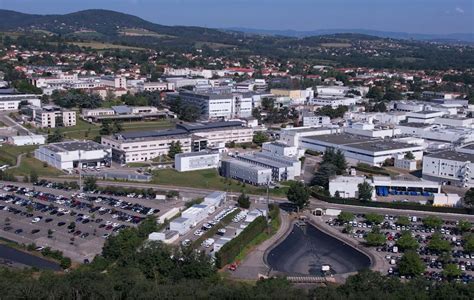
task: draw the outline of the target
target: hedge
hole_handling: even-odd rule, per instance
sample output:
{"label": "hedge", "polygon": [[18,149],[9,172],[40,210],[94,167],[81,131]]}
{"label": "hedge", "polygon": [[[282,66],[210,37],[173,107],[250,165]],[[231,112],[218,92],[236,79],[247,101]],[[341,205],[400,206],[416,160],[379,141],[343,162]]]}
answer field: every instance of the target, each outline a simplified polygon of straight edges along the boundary
{"label": "hedge", "polygon": [[432,206],[417,204],[404,203],[396,202],[395,203],[367,201],[362,201],[352,198],[336,198],[322,194],[319,192],[312,190],[311,195],[316,198],[323,201],[331,203],[340,204],[359,206],[376,207],[384,208],[409,210],[426,211],[447,213],[468,214],[474,214],[474,209],[451,207],[442,207]]}
{"label": "hedge", "polygon": [[367,173],[377,174],[387,176],[388,176],[392,175],[382,168],[370,166],[371,165],[363,164],[359,163],[358,165],[354,167],[356,170]]}
{"label": "hedge", "polygon": [[259,216],[252,222],[236,237],[224,245],[216,254],[216,265],[219,269],[226,265],[233,262],[238,255],[245,246],[249,243],[259,234],[264,231],[267,227],[267,222],[265,217]]}

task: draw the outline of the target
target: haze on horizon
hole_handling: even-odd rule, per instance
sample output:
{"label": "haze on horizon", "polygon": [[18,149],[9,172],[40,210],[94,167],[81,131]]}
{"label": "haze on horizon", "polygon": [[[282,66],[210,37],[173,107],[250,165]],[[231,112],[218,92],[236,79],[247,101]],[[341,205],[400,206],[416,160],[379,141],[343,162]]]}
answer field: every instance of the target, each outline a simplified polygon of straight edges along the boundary
{"label": "haze on horizon", "polygon": [[83,0],[79,1],[59,0],[0,0],[0,8],[35,14],[63,14],[88,9],[109,9],[135,15],[149,21],[165,25],[182,25],[221,28],[239,27],[260,29],[309,31],[323,29],[362,29],[386,31],[431,34],[474,33],[474,0],[312,0]]}

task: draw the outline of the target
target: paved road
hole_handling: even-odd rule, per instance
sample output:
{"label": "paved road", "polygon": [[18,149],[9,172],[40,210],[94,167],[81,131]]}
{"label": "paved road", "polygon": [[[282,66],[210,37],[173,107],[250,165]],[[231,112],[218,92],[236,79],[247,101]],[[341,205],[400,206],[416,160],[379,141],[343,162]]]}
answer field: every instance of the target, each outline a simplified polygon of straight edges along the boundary
{"label": "paved road", "polygon": [[31,132],[20,124],[19,124],[7,115],[11,112],[2,112],[4,113],[0,113],[0,121],[6,125],[7,127],[11,127],[13,129],[17,131],[22,135],[32,135],[33,133]]}
{"label": "paved road", "polygon": [[259,274],[266,276],[269,273],[270,269],[266,264],[264,260],[264,257],[268,249],[274,245],[279,243],[279,241],[283,239],[290,230],[291,232],[292,219],[285,211],[281,211],[280,217],[281,221],[281,225],[278,231],[269,239],[265,241],[259,245],[253,250],[247,256],[239,265],[236,271],[228,271],[233,278],[254,280],[258,279]]}

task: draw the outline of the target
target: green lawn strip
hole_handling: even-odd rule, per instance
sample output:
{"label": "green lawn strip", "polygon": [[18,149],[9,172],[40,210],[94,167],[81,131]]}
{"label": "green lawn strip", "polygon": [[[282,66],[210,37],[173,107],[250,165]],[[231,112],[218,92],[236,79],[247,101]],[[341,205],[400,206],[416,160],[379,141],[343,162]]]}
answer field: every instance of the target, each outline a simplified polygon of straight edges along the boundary
{"label": "green lawn strip", "polygon": [[28,146],[19,146],[4,144],[4,145],[0,147],[0,162],[4,164],[8,164],[12,166],[14,166],[15,165],[17,161],[17,157],[21,154],[25,154],[29,152],[33,152],[38,146],[34,145]]}
{"label": "green lawn strip", "polygon": [[[184,172],[179,172],[173,169],[165,169],[163,170],[157,170],[153,171],[153,178],[151,183],[156,184],[163,185],[182,186],[194,188],[199,188],[212,189],[233,192],[240,192],[244,191],[248,194],[262,195],[266,195],[266,188],[252,186],[247,184],[244,184],[235,180],[222,178],[215,169]],[[276,189],[270,189],[270,194],[276,196],[285,196],[288,186]]]}
{"label": "green lawn strip", "polygon": [[206,239],[210,238],[215,235],[218,231],[218,230],[226,227],[232,220],[232,219],[242,210],[238,209],[237,210],[228,215],[222,219],[219,223],[215,225],[204,233],[204,234],[195,241],[193,242],[192,247],[194,248],[198,248]]}
{"label": "green lawn strip", "polygon": [[279,216],[279,210],[276,216],[272,217],[274,218],[270,221],[269,228],[269,233],[268,231],[264,231],[257,235],[251,242],[247,244],[237,256],[235,261],[242,261],[254,248],[262,243],[271,237],[277,232],[281,225],[281,220]]}
{"label": "green lawn strip", "polygon": [[57,176],[64,175],[64,173],[57,169],[50,166],[45,166],[44,163],[32,157],[25,157],[24,155],[19,166],[20,167],[11,169],[13,175],[18,176],[29,176],[34,170],[38,176],[42,176],[51,177]]}

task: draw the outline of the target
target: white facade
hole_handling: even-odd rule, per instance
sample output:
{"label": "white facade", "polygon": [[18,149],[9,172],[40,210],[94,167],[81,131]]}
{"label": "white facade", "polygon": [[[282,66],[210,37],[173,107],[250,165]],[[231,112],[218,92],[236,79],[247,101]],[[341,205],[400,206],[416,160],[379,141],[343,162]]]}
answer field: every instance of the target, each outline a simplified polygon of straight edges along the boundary
{"label": "white facade", "polygon": [[295,157],[299,158],[300,157],[301,151],[299,151],[298,147],[294,146],[289,146],[283,143],[277,142],[267,142],[262,144],[262,153],[267,153],[273,155],[285,156],[290,157]]}
{"label": "white facade", "polygon": [[180,217],[171,221],[169,227],[171,231],[177,231],[179,235],[185,235],[191,228],[192,224],[192,220],[189,219],[184,217]]}
{"label": "white facade", "polygon": [[361,99],[359,98],[338,97],[331,97],[325,98],[317,97],[319,98],[314,98],[310,100],[311,105],[322,106],[331,106],[332,108],[336,108],[339,106],[349,106],[354,105]]}
{"label": "white facade", "polygon": [[340,128],[323,128],[301,127],[296,128],[287,128],[280,130],[280,136],[279,140],[287,145],[292,146],[300,147],[300,143],[302,138],[304,137],[320,135],[333,134],[340,132]]}
{"label": "white facade", "polygon": [[26,136],[12,136],[8,137],[8,143],[18,146],[33,145],[41,145],[45,144],[46,140],[44,136],[40,135],[28,135]]}
{"label": "white facade", "polygon": [[330,195],[334,197],[338,193],[340,198],[358,198],[358,185],[366,181],[366,177],[357,176],[359,177],[343,176],[337,176],[329,181],[329,191]]}
{"label": "white facade", "polygon": [[231,178],[247,183],[258,186],[265,185],[272,180],[272,169],[267,167],[263,167],[249,163],[244,161],[240,161],[235,159],[231,159],[229,160],[223,160],[221,163],[221,175],[227,178]]}
{"label": "white facade", "polygon": [[433,206],[437,206],[450,207],[460,206],[462,202],[461,197],[457,194],[435,193],[437,194],[434,194],[433,202]]}
{"label": "white facade", "polygon": [[39,95],[29,95],[31,94],[17,95],[13,94],[3,95],[0,94],[0,111],[5,111],[18,110],[19,108],[19,104],[24,101],[27,101],[28,103],[29,104],[37,107],[41,107],[41,100],[39,99]]}
{"label": "white facade", "polygon": [[117,89],[127,89],[127,81],[125,77],[113,76],[105,76],[100,78],[100,81],[103,86],[109,87]]}
{"label": "white facade", "polygon": [[416,170],[417,166],[417,161],[404,158],[404,156],[400,155],[396,155],[394,161],[394,167],[401,169],[405,169],[411,171]]}
{"label": "white facade", "polygon": [[35,158],[48,164],[58,169],[66,170],[70,170],[76,167],[83,167],[84,165],[105,166],[110,165],[112,151],[110,147],[106,147],[91,141],[87,141],[83,142],[79,141],[73,141],[69,142],[56,143],[42,146],[35,150]]}
{"label": "white facade", "polygon": [[443,182],[443,184],[454,185],[458,184],[465,187],[474,187],[474,176],[471,171],[474,171],[474,155],[472,154],[463,153],[452,151],[444,151],[438,153],[425,155],[423,159],[423,168],[422,172],[423,178]]}
{"label": "white facade", "polygon": [[180,153],[175,156],[175,169],[180,172],[192,171],[199,170],[217,168],[219,163],[219,153],[195,152],[191,152],[189,153]]}
{"label": "white facade", "polygon": [[343,129],[345,133],[375,138],[381,138],[392,137],[401,133],[400,129],[387,126],[379,126],[375,127],[372,123],[354,123],[349,126]]}
{"label": "white facade", "polygon": [[430,124],[434,123],[437,118],[441,117],[446,114],[445,113],[440,111],[421,111],[417,112],[412,112],[408,113],[407,118],[408,116],[407,120],[410,124],[412,122],[415,123],[419,123]]}
{"label": "white facade", "polygon": [[303,117],[303,126],[306,127],[323,127],[331,124],[330,119],[328,116],[308,115],[304,116]]}
{"label": "white facade", "polygon": [[458,127],[452,127],[441,125],[431,124],[409,123],[401,124],[396,127],[401,130],[401,134],[403,134],[421,138],[428,140],[441,141],[445,142],[454,143],[458,142],[466,143],[474,141],[474,129],[470,128]]}
{"label": "white facade", "polygon": [[328,135],[314,136],[302,138],[301,145],[302,148],[320,152],[324,152],[328,148],[340,149],[344,154],[347,161],[354,164],[359,163],[365,163],[374,166],[381,166],[387,159],[391,159],[398,155],[404,155],[409,152],[413,154],[417,160],[421,160],[423,156],[423,147],[418,145],[401,143],[392,141],[364,137],[347,134],[341,134],[337,135]]}

